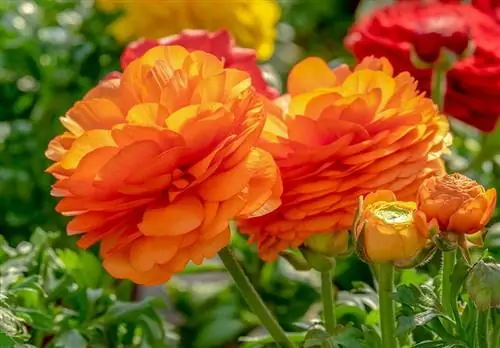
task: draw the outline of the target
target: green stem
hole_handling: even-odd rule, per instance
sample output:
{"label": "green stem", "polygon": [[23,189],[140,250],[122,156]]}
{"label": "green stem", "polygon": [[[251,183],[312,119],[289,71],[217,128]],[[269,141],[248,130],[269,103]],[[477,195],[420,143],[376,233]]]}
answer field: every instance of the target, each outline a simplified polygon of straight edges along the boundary
{"label": "green stem", "polygon": [[441,286],[442,290],[441,295],[441,300],[443,305],[444,311],[450,318],[454,318],[453,307],[455,304],[455,299],[451,299],[451,275],[453,271],[456,261],[456,251],[455,250],[451,251],[443,251],[443,260],[442,277]]}
{"label": "green stem", "polygon": [[332,278],[333,271],[331,270],[321,272],[321,289],[323,305],[323,310],[325,327],[328,333],[332,335],[335,333],[336,323],[336,318],[334,296]]}
{"label": "green stem", "polygon": [[219,252],[219,256],[227,270],[230,274],[247,303],[260,320],[262,324],[280,347],[293,348],[294,346],[269,310],[264,303],[246,275],[231,251],[226,247]]}
{"label": "green stem", "polygon": [[431,92],[431,97],[434,102],[438,107],[439,111],[443,112],[444,108],[444,104],[446,91],[446,84],[447,86],[446,77],[447,71],[438,66],[432,71]]}
{"label": "green stem", "polygon": [[392,296],[394,285],[394,267],[391,263],[379,264],[379,299],[380,321],[382,336],[382,346],[385,348],[398,348],[398,344],[395,332],[395,307]]}
{"label": "green stem", "polygon": [[478,348],[489,348],[490,346],[488,340],[489,342],[488,330],[489,312],[488,310],[484,311],[481,311],[477,309],[478,313],[477,323],[477,327],[476,331],[477,335],[476,344]]}

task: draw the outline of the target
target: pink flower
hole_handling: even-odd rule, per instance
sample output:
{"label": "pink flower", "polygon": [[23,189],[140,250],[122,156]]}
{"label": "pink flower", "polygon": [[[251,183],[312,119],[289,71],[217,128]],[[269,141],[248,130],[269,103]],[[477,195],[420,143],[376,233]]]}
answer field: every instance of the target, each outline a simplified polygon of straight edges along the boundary
{"label": "pink flower", "polygon": [[153,39],[140,39],[129,44],[125,49],[120,59],[121,67],[124,69],[133,61],[141,56],[150,49],[157,46],[180,45],[187,49],[188,51],[201,50],[212,54],[224,61],[224,68],[232,68],[242,70],[249,73],[256,91],[268,98],[273,99],[279,96],[278,90],[269,86],[266,82],[262,73],[257,64],[256,54],[254,50],[235,46],[235,42],[227,30],[221,30],[214,32],[210,32],[203,30],[184,30],[179,34],[155,40]]}

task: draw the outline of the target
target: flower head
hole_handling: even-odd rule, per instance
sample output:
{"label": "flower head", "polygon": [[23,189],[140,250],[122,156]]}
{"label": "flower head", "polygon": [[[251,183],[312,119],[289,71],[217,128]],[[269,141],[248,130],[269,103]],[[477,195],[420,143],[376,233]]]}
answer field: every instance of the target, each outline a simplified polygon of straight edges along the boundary
{"label": "flower head", "polygon": [[428,63],[435,63],[439,58],[443,48],[447,49],[458,56],[463,55],[469,45],[469,30],[463,17],[451,14],[438,17],[436,16],[431,16],[424,18],[420,21],[418,26],[414,44],[414,48],[416,53],[419,58]]}
{"label": "flower head", "polygon": [[363,202],[359,217],[352,228],[355,236],[357,247],[361,252],[361,257],[369,262],[381,263],[392,262],[399,266],[414,265],[415,261],[420,259],[420,255],[429,241],[427,236],[428,228],[425,217],[421,212],[417,211],[415,202],[407,202],[397,201],[395,195],[390,191],[382,190],[368,195]]}
{"label": "flower head", "polygon": [[223,61],[225,68],[233,68],[245,71],[249,73],[256,91],[271,99],[278,97],[279,93],[276,89],[271,87],[267,84],[262,72],[257,65],[256,55],[254,50],[235,46],[234,41],[230,34],[227,30],[220,30],[216,32],[209,32],[202,30],[184,30],[179,34],[159,39],[140,39],[129,44],[122,54],[120,62],[124,70],[131,62],[140,57],[146,52],[153,47],[160,46],[179,45],[185,48],[189,51],[200,50],[214,55]]}
{"label": "flower head", "polygon": [[470,5],[462,4],[443,4],[439,3],[423,4],[414,1],[399,3],[376,10],[370,16],[363,18],[353,26],[345,40],[346,45],[359,60],[371,55],[389,58],[396,72],[408,71],[418,80],[420,89],[429,92],[431,81],[431,69],[419,69],[412,64],[412,52],[416,51],[423,60],[434,61],[439,54],[440,48],[445,48],[458,54],[462,54],[469,40],[474,48],[474,53],[456,63],[447,74],[447,88],[444,107],[446,113],[483,131],[489,132],[494,130],[500,117],[500,104],[496,102],[500,96],[500,86],[496,82],[500,74],[500,26],[490,17]]}
{"label": "flower head", "polygon": [[63,197],[55,209],[62,214],[72,216],[67,228],[69,234],[82,234],[78,244],[84,248],[100,241],[104,267],[116,278],[127,278],[141,284],[158,284],[166,281],[190,261],[199,264],[205,258],[212,257],[229,241],[228,221],[238,216],[248,217],[263,214],[276,208],[280,203],[281,186],[278,171],[270,154],[254,147],[264,125],[265,115],[262,98],[253,90],[248,73],[223,67],[222,62],[212,55],[198,51],[190,53],[180,46],[155,47],[128,66],[120,77],[102,82],[71,108],[61,120],[67,131],[50,142],[46,155],[55,162],[48,170],[57,180],[53,187],[53,195]]}
{"label": "flower head", "polygon": [[440,157],[447,147],[448,124],[445,117],[439,113],[433,102],[417,91],[414,80],[408,73],[393,75],[391,66],[387,60],[367,58],[352,71],[345,65],[332,70],[320,58],[308,58],[293,68],[288,78],[289,103],[279,100],[287,110],[284,115],[268,118],[260,146],[272,153],[279,166],[282,175],[284,190],[281,208],[264,217],[240,221],[241,232],[251,235],[250,241],[257,242],[262,259],[272,259],[283,249],[300,246],[310,235],[343,231],[351,227],[358,197],[378,189],[392,189],[400,200],[414,200],[419,185],[426,177],[444,172]]}
{"label": "flower head", "polygon": [[417,202],[419,210],[423,211],[429,220],[434,219],[443,233],[468,234],[473,234],[481,230],[488,222],[494,211],[496,203],[496,190],[492,189],[486,190],[475,181],[461,174],[457,173],[438,177],[432,177],[423,182],[418,192]]}
{"label": "flower head", "polygon": [[126,42],[142,37],[153,39],[175,34],[182,30],[190,28],[212,30],[227,29],[233,34],[239,46],[256,49],[259,59],[268,59],[274,51],[275,27],[280,15],[280,8],[275,0],[237,0],[225,1],[223,4],[215,0],[170,1],[166,3],[161,1],[153,1],[131,0],[127,1],[115,0],[99,0],[97,4],[105,11],[115,10],[121,7],[124,13],[111,27],[111,31],[119,41]]}

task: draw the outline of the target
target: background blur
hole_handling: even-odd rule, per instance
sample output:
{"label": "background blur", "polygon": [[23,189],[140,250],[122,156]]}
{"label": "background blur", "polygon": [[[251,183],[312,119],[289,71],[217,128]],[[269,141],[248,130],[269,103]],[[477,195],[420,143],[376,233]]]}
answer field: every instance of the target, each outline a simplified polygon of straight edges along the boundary
{"label": "background blur", "polygon": [[[0,5],[0,233],[12,247],[31,239],[33,248],[40,244],[40,238],[31,236],[38,227],[45,231],[62,232],[59,236],[44,242],[44,248],[66,248],[70,254],[76,239],[64,236],[65,220],[53,211],[57,201],[48,194],[53,179],[43,172],[50,162],[43,156],[49,140],[63,129],[58,118],[106,74],[119,68],[119,57],[124,45],[118,43],[106,30],[117,14],[103,13],[90,0],[1,0]],[[168,321],[176,327],[167,327],[173,334],[172,346],[189,347],[237,347],[236,337],[251,333],[258,327],[256,318],[246,308],[243,301],[217,265],[208,263],[204,268],[186,270],[186,277],[178,277],[168,284]],[[316,55],[330,61],[332,65],[355,62],[343,47],[343,38],[356,15],[360,15],[375,5],[371,0],[359,5],[355,0],[288,0],[281,2],[281,19],[277,26],[277,41],[274,55],[265,65],[271,66],[283,79],[293,64],[305,56]],[[297,273],[280,263],[264,265],[245,242],[236,237],[235,242],[238,246],[247,271],[263,296],[288,330],[297,330],[295,323],[305,316],[313,317],[318,314],[314,304],[319,298],[316,279]],[[455,132],[453,154],[446,159],[451,170],[463,171],[486,186],[500,188],[500,133],[484,136],[464,125],[453,122]],[[342,304],[337,311],[342,323],[350,321],[359,326],[375,320],[376,301],[373,293],[370,272],[365,265],[353,258],[339,262],[336,278]],[[98,262],[90,261],[92,257],[76,253],[72,256],[58,254],[66,268],[84,272],[103,272]],[[121,299],[135,299],[141,292],[126,284],[111,285],[110,279],[90,285],[111,289],[112,294],[125,289]],[[488,239],[488,248],[500,255],[500,216],[498,207]],[[425,281],[428,275],[405,270],[402,281]],[[428,267],[431,275],[435,268],[431,262]],[[205,282],[201,290],[196,284],[201,280]],[[0,265],[4,255],[0,251]]]}

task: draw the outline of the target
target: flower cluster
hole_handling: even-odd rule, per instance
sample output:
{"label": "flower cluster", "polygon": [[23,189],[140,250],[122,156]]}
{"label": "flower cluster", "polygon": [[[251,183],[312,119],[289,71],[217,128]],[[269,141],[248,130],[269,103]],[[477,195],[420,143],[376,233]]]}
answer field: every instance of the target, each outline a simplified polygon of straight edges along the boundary
{"label": "flower cluster", "polygon": [[289,98],[282,113],[269,118],[261,142],[261,147],[272,153],[280,169],[283,181],[284,191],[280,208],[264,217],[240,221],[241,232],[251,235],[250,241],[258,244],[260,256],[267,260],[273,260],[283,249],[299,246],[312,235],[346,230],[351,227],[358,197],[379,189],[393,190],[399,199],[414,200],[419,186],[426,177],[444,173],[440,157],[447,149],[448,124],[446,118],[439,113],[432,101],[417,91],[415,81],[408,73],[394,74],[388,60],[367,58],[352,71],[345,65],[332,70],[320,58],[308,58],[294,67],[289,76],[288,83]]}
{"label": "flower cluster", "polygon": [[[436,239],[450,240],[481,232],[492,216],[496,202],[496,190],[488,190],[460,174],[446,175],[441,156],[447,153],[450,140],[448,121],[431,99],[417,88],[429,89],[430,71],[414,69],[411,57],[413,53],[431,65],[440,59],[444,48],[460,57],[474,42],[475,54],[459,62],[449,73],[446,111],[484,130],[493,130],[500,112],[492,101],[500,92],[494,83],[485,94],[483,76],[497,77],[500,64],[494,35],[500,34],[500,27],[480,11],[463,12],[473,7],[440,4],[426,7],[410,2],[383,9],[354,26],[345,42],[361,61],[353,68],[343,65],[331,69],[323,59],[309,56],[290,70],[285,96],[269,86],[258,67],[256,51],[237,47],[227,30],[212,31],[188,30],[160,39],[144,38],[129,44],[121,58],[122,72],[112,72],[60,119],[67,131],[52,140],[45,155],[54,162],[47,171],[57,178],[51,193],[61,198],[56,211],[72,217],[67,228],[68,234],[80,234],[79,246],[85,248],[99,242],[104,266],[115,278],[126,278],[142,284],[162,284],[190,262],[197,264],[215,255],[230,242],[229,222],[235,219],[241,232],[249,236],[249,243],[256,243],[262,260],[271,261],[288,248],[301,248],[306,260],[346,254],[350,231],[354,236],[359,254],[365,261],[407,267],[424,262],[437,247]],[[119,4],[126,12],[114,28],[125,38],[146,33],[153,38],[164,35],[153,19],[168,21],[173,33],[189,25],[185,12],[219,14],[206,10],[204,1],[173,2],[171,7],[158,7],[152,2],[131,1]],[[268,56],[270,52],[267,34],[245,31],[245,36],[231,27],[228,13],[246,12],[253,21],[275,23],[275,11],[254,18],[252,10],[276,6],[271,0],[241,1],[222,7],[220,15],[229,20],[228,27],[240,45],[257,48],[257,55]],[[118,2],[101,0],[101,6],[111,10]],[[144,22],[145,13],[153,20]]]}

